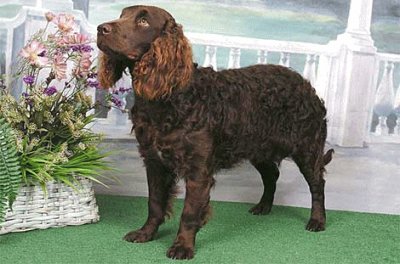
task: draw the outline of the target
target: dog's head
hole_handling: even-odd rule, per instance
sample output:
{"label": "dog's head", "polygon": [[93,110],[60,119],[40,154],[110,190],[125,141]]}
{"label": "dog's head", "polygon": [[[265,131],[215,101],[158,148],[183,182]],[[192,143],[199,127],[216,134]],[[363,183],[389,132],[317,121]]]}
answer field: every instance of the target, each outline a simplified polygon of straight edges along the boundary
{"label": "dog's head", "polygon": [[129,66],[133,79],[133,83],[134,89],[137,95],[142,96],[148,99],[156,99],[170,94],[173,89],[186,86],[190,78],[193,68],[191,47],[182,30],[181,26],[177,24],[172,16],[166,11],[157,7],[147,6],[134,6],[123,9],[119,19],[104,23],[98,26],[97,40],[97,44],[102,53],[100,56],[99,71],[99,81],[104,88],[112,87],[118,79],[120,79],[124,70]]}

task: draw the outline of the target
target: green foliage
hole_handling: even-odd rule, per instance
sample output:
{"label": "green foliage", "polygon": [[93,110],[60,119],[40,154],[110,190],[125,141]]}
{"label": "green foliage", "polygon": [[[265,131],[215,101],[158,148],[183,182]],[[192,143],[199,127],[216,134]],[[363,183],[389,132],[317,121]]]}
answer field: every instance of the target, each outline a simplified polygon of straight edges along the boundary
{"label": "green foliage", "polygon": [[110,169],[109,164],[103,160],[109,154],[100,150],[97,146],[100,140],[99,136],[95,134],[88,134],[83,138],[79,138],[79,143],[72,137],[65,138],[65,140],[58,144],[53,144],[50,139],[45,138],[41,140],[33,148],[29,142],[29,138],[25,137],[22,142],[21,160],[22,180],[25,185],[41,185],[45,192],[46,182],[53,181],[62,182],[74,188],[79,183],[77,176],[89,179],[96,182],[101,183],[97,178],[101,176],[101,172]]}
{"label": "green foliage", "polygon": [[[98,147],[100,136],[89,129],[94,120],[93,112],[95,106],[87,92],[98,87],[96,79],[96,68],[93,64],[94,59],[92,38],[73,29],[77,27],[73,16],[66,14],[55,15],[49,11],[46,15],[47,25],[31,36],[26,45],[19,54],[16,78],[22,78],[24,91],[19,98],[13,97],[10,92],[4,89],[0,98],[0,112],[2,116],[10,125],[16,136],[15,143],[17,152],[21,161],[22,182],[27,185],[41,185],[46,193],[46,183],[52,181],[59,181],[71,186],[78,182],[78,177],[83,177],[96,181],[95,177],[100,175],[101,171],[108,168],[107,163],[101,160],[106,156]],[[53,33],[47,31],[51,29]]]}
{"label": "green foliage", "polygon": [[20,162],[16,147],[16,140],[14,134],[10,125],[6,122],[4,118],[0,118],[0,223],[4,220],[5,208],[8,200],[10,209],[15,200],[21,181],[21,171]]}

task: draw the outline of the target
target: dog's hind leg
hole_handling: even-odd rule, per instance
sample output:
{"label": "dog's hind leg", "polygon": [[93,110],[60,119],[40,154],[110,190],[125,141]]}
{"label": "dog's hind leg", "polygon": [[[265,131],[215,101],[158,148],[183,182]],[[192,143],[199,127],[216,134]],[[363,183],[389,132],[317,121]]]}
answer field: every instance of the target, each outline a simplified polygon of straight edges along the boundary
{"label": "dog's hind leg", "polygon": [[311,194],[312,201],[311,216],[309,221],[306,227],[307,230],[316,232],[325,230],[326,215],[325,210],[325,202],[324,191],[325,181],[323,177],[325,161],[323,153],[321,150],[317,149],[318,150],[314,150],[302,151],[301,153],[297,153],[293,155],[293,159],[299,168],[308,183]]}
{"label": "dog's hind leg", "polygon": [[249,212],[255,215],[268,214],[271,210],[274,198],[276,187],[276,183],[278,179],[279,175],[279,171],[278,167],[276,163],[272,161],[268,161],[260,163],[255,162],[251,162],[253,166],[257,169],[261,176],[263,182],[264,188],[263,194],[258,204],[251,208]]}

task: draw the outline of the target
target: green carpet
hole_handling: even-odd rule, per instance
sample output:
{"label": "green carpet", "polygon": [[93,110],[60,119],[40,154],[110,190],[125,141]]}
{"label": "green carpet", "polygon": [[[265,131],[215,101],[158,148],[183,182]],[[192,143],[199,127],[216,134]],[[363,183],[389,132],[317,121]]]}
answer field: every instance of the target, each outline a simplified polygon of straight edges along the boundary
{"label": "green carpet", "polygon": [[[276,206],[269,216],[254,216],[247,213],[250,204],[219,202],[212,202],[214,210],[213,219],[198,233],[195,257],[190,263],[313,263],[400,263],[400,216],[332,211],[328,211],[328,223],[326,232],[314,233],[305,231],[304,227],[309,215],[309,209]],[[175,217],[161,227],[157,239],[146,244],[132,244],[122,240],[123,235],[132,229],[138,228],[145,221],[147,204],[145,198],[97,196],[101,217],[100,223],[75,227],[55,228],[0,236],[0,263],[71,263],[177,263],[165,257],[166,250],[172,242],[177,230],[182,201],[177,201]]]}

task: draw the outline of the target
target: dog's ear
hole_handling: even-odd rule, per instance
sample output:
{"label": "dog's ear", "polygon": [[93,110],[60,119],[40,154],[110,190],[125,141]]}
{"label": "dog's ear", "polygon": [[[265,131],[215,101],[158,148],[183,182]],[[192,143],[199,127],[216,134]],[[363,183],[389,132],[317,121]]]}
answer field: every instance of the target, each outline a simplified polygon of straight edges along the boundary
{"label": "dog's ear", "polygon": [[172,90],[184,87],[188,84],[193,71],[192,50],[188,40],[183,33],[181,25],[176,24],[174,19],[168,19],[161,34],[151,45],[149,50],[135,66],[132,75],[134,79],[134,88],[137,94],[142,96],[150,100],[165,97],[171,94]]}
{"label": "dog's ear", "polygon": [[114,59],[102,52],[99,53],[98,72],[98,80],[102,88],[110,88],[121,78],[124,71],[126,67],[123,63]]}

